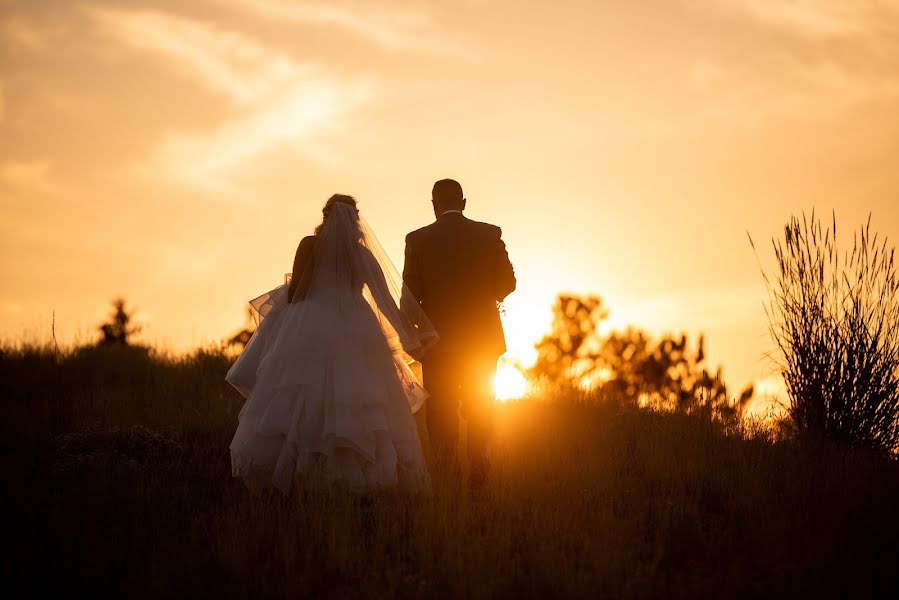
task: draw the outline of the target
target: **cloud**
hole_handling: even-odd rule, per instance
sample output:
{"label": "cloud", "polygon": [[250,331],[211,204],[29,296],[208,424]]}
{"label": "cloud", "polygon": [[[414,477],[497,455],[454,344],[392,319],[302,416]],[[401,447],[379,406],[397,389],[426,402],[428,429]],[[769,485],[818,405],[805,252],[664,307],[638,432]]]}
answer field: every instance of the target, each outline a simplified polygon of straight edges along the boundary
{"label": "cloud", "polygon": [[8,160],[0,164],[0,189],[35,192],[45,194],[52,193],[55,189],[51,182],[49,175],[50,165],[47,161],[36,160],[32,161]]}
{"label": "cloud", "polygon": [[856,37],[891,33],[885,24],[891,22],[887,17],[899,15],[899,4],[892,0],[880,3],[850,2],[839,0],[794,0],[787,2],[780,0],[712,0],[712,4],[718,4],[722,9],[747,16],[763,24],[811,37]]}
{"label": "cloud", "polygon": [[825,122],[836,123],[879,107],[892,98],[899,98],[899,71],[895,58],[899,50],[899,2],[892,0],[880,3],[846,2],[833,0],[685,0],[695,13],[701,13],[703,26],[697,39],[696,52],[683,63],[677,64],[678,56],[657,58],[668,70],[683,73],[688,96],[698,118],[728,129],[736,126],[745,131],[760,131],[774,123]]}
{"label": "cloud", "polygon": [[224,192],[231,185],[226,176],[246,162],[279,144],[287,145],[304,154],[321,157],[322,152],[315,143],[314,136],[333,127],[340,116],[356,106],[364,103],[370,96],[370,88],[363,83],[351,86],[323,78],[313,78],[287,87],[257,109],[243,116],[232,119],[209,131],[201,133],[171,133],[162,140],[147,166],[147,173],[166,172],[179,181]]}
{"label": "cloud", "polygon": [[236,104],[251,104],[293,79],[301,68],[288,57],[270,49],[241,33],[221,29],[214,26],[158,12],[146,11],[131,12],[112,9],[89,9],[89,14],[122,43],[144,50],[167,60],[169,65],[184,76],[198,81],[213,91],[223,94]]}
{"label": "cloud", "polygon": [[363,78],[338,77],[314,61],[300,61],[245,34],[159,12],[92,9],[89,13],[122,43],[142,50],[164,60],[169,68],[227,99],[234,110],[225,121],[210,129],[200,132],[175,131],[163,134],[159,143],[139,172],[157,177],[161,173],[176,181],[221,192],[229,190],[233,184],[229,177],[237,168],[271,148],[284,144],[307,154],[321,154],[312,137],[337,126],[341,117],[371,98],[372,84]]}
{"label": "cloud", "polygon": [[0,39],[8,51],[21,52],[37,52],[43,50],[47,47],[47,34],[41,31],[31,22],[22,17],[11,15],[5,17],[0,23]]}
{"label": "cloud", "polygon": [[804,63],[784,58],[772,64],[777,66],[762,72],[709,57],[699,57],[683,69],[688,88],[697,98],[714,98],[714,102],[703,104],[702,118],[731,127],[738,125],[748,130],[757,130],[763,123],[782,120],[801,121],[817,121],[833,119],[871,103],[877,103],[889,98],[899,98],[899,76],[887,73],[871,74],[853,70],[832,62]]}
{"label": "cloud", "polygon": [[350,8],[333,3],[287,2],[276,0],[218,0],[224,3],[237,6],[256,15],[272,20],[307,25],[331,27],[342,30],[373,43],[382,48],[393,51],[413,51],[417,53],[462,57],[466,54],[461,48],[437,37],[429,29],[431,18],[427,13],[405,6],[401,9],[380,7],[372,8],[371,4],[361,3]]}

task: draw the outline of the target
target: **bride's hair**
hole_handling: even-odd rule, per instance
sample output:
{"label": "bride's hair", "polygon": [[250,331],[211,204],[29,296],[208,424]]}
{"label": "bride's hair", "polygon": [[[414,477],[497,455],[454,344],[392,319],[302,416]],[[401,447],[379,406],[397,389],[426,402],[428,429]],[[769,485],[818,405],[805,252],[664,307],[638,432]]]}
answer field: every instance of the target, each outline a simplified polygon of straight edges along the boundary
{"label": "bride's hair", "polygon": [[342,194],[334,194],[327,201],[322,210],[323,218],[321,223],[316,228],[314,232],[316,236],[320,235],[324,227],[333,208],[336,203],[342,203],[351,206],[354,210],[354,212],[358,218],[358,212],[357,203],[354,197]]}

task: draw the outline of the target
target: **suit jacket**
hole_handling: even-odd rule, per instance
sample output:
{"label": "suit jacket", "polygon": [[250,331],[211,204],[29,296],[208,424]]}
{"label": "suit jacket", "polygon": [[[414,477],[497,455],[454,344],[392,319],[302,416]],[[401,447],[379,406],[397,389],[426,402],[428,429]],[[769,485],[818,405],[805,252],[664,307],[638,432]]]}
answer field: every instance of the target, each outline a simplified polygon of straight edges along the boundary
{"label": "suit jacket", "polygon": [[516,280],[499,227],[467,219],[461,213],[448,213],[440,216],[434,223],[407,234],[403,278],[407,286],[431,321],[441,338],[434,350],[435,354],[464,353],[474,355],[498,357],[506,351],[504,335],[497,304],[516,288]]}

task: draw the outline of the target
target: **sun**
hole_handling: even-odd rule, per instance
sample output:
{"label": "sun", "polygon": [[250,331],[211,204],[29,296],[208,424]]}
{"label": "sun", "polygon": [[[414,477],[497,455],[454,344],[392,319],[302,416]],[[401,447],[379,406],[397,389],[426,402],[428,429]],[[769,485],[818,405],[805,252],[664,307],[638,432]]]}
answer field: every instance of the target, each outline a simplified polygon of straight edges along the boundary
{"label": "sun", "polygon": [[516,367],[509,365],[502,365],[498,370],[494,379],[494,390],[496,395],[496,399],[501,402],[522,398],[526,393],[528,389],[528,383],[521,371]]}

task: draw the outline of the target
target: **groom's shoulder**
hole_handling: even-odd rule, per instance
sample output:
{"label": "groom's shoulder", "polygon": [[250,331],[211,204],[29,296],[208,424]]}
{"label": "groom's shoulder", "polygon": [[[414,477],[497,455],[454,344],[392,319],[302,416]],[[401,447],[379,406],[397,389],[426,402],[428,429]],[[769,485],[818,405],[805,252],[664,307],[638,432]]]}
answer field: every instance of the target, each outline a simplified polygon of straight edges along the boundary
{"label": "groom's shoulder", "polygon": [[464,220],[458,221],[451,225],[439,220],[411,232],[406,235],[406,244],[410,243],[414,244],[418,240],[426,238],[442,227],[457,227],[461,226],[463,230],[475,235],[487,237],[501,237],[502,231],[500,227],[487,223],[473,220],[466,218]]}
{"label": "groom's shoulder", "polygon": [[415,230],[406,235],[406,243],[412,242],[413,243],[419,240],[427,238],[439,228],[441,224],[439,220],[438,220]]}
{"label": "groom's shoulder", "polygon": [[427,235],[429,230],[433,227],[434,223],[429,225],[425,226],[408,233],[405,238],[407,244],[411,242],[413,243],[417,240]]}
{"label": "groom's shoulder", "polygon": [[489,223],[466,219],[472,229],[477,231],[481,235],[488,237],[501,237],[502,231],[500,227]]}

